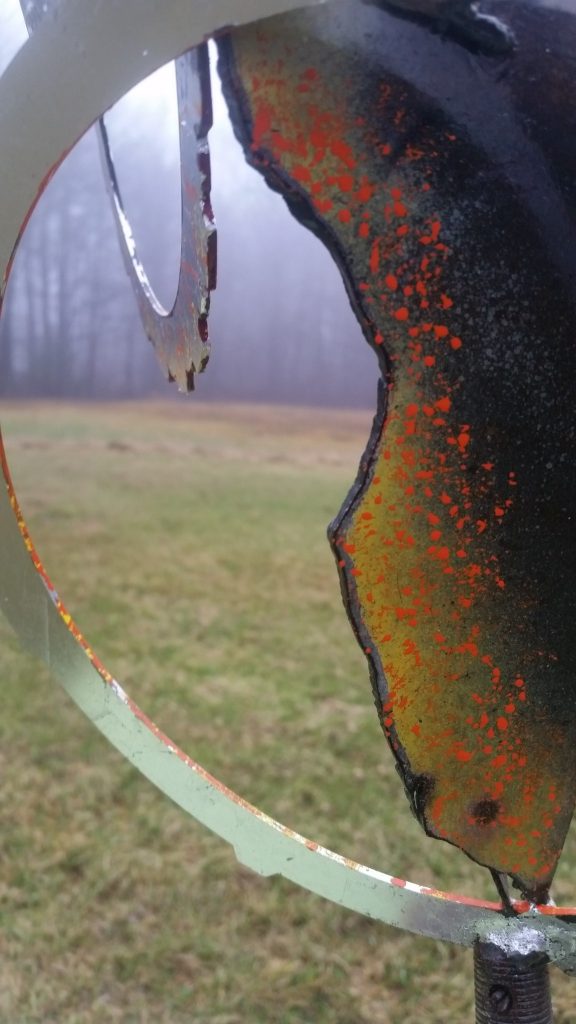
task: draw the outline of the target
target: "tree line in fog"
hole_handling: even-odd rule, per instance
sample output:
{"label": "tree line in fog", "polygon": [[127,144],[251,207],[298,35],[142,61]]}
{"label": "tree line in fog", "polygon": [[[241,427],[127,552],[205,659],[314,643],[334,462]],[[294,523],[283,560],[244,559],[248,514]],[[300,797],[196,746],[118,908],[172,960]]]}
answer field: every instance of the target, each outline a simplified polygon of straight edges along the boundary
{"label": "tree line in fog", "polygon": [[[372,406],[377,380],[376,360],[361,337],[337,270],[321,243],[292,219],[280,197],[270,191],[244,163],[228,124],[215,129],[212,142],[213,198],[218,234],[218,286],[213,295],[209,326],[212,354],[206,371],[197,381],[197,393],[205,398],[349,406]],[[68,157],[41,198],[20,243],[0,322],[0,391],[4,396],[104,399],[169,396],[175,387],[166,383],[139,322],[135,300],[124,269],[94,133],[89,133]],[[116,136],[116,149],[129,155],[120,167],[120,179],[141,256],[161,299],[168,301],[175,291],[179,250],[178,156],[163,145],[159,154],[139,141],[147,112],[123,118]]]}

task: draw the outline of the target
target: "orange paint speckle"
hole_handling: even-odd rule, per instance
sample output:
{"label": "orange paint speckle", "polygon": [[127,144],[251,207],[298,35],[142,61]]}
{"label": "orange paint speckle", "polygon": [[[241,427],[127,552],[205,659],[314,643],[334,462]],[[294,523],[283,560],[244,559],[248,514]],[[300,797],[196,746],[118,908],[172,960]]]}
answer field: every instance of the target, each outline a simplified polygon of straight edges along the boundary
{"label": "orange paint speckle", "polygon": [[435,402],[435,407],[441,412],[449,412],[451,407],[451,400],[448,396],[444,396]]}
{"label": "orange paint speckle", "polygon": [[394,313],[395,318],[400,321],[404,321],[408,320],[409,316],[409,312],[407,307],[399,307]]}
{"label": "orange paint speckle", "polygon": [[320,213],[327,213],[332,209],[333,205],[332,201],[329,199],[324,199],[316,198],[314,201],[314,205]]}
{"label": "orange paint speckle", "polygon": [[380,247],[379,242],[377,239],[373,244],[371,249],[369,261],[369,266],[372,273],[376,274],[378,271],[380,263]]}
{"label": "orange paint speckle", "polygon": [[305,166],[300,164],[296,164],[293,168],[292,172],[295,179],[303,183],[307,182],[311,180],[311,175],[309,169]]}
{"label": "orange paint speckle", "polygon": [[341,175],[338,179],[339,186],[342,191],[351,191],[354,185],[354,178],[350,175]]}

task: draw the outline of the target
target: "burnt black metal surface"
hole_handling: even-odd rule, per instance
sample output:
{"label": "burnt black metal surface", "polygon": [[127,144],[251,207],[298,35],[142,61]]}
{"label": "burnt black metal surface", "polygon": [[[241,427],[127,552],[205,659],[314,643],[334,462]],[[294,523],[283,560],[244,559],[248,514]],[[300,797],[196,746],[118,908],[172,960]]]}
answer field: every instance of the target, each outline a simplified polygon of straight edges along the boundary
{"label": "burnt black metal surface", "polygon": [[374,428],[357,480],[330,532],[352,626],[367,658],[381,722],[398,762],[414,810],[429,835],[448,840],[496,871],[509,874],[529,897],[546,897],[574,806],[576,759],[576,594],[574,354],[576,311],[576,20],[570,10],[498,1],[482,7],[513,34],[516,46],[503,55],[488,55],[374,5],[338,2],[236,31],[220,42],[220,67],[236,130],[248,159],[283,196],[296,217],[326,243],[340,267],[356,314],[382,365],[383,383]]}

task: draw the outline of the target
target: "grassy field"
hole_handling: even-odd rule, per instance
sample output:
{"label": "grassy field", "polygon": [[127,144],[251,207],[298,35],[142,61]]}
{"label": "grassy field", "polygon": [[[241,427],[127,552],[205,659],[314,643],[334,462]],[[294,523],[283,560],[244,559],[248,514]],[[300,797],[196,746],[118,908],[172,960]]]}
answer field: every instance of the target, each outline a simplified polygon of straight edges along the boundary
{"label": "grassy field", "polygon": [[[345,618],[325,531],[353,478],[370,422],[366,413],[203,405],[187,403],[108,406],[6,405],[3,421],[16,487],[40,554],[69,608],[104,662],[163,729],[218,777],[280,820],[350,857],[406,877],[477,895],[493,895],[485,873],[446,845],[427,840],[411,817],[373,709],[366,668]],[[37,663],[25,657],[2,622],[0,849],[0,1024],[364,1024],[433,1024],[472,1020],[471,958],[467,952],[401,934],[340,909],[277,879],[260,879],[237,865],[230,850],[161,796],[105,743]],[[554,972],[558,1024],[576,1021],[571,984]],[[557,897],[569,902],[576,852],[572,838],[559,877]]]}

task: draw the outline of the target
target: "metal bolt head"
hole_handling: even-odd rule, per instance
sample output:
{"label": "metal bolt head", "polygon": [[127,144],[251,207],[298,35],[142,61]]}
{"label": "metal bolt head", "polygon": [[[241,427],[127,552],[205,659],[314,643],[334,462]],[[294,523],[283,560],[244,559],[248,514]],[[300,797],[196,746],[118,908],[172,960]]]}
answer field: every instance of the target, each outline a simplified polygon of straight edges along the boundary
{"label": "metal bolt head", "polygon": [[489,991],[489,1002],[492,1010],[496,1012],[500,1015],[506,1015],[511,1012],[513,1005],[513,997],[511,991],[507,986],[500,984],[496,984],[491,987]]}

